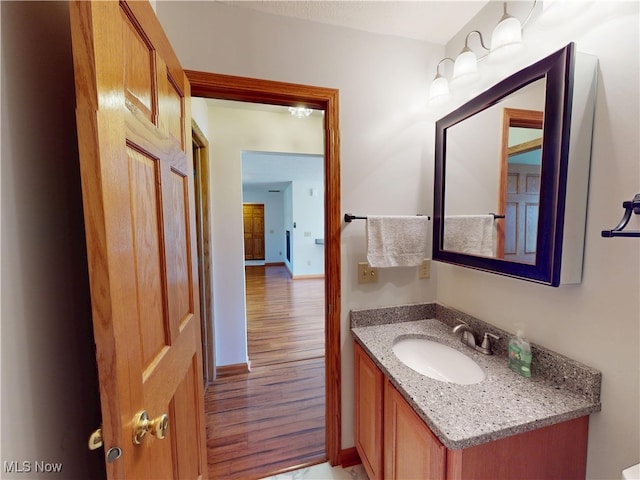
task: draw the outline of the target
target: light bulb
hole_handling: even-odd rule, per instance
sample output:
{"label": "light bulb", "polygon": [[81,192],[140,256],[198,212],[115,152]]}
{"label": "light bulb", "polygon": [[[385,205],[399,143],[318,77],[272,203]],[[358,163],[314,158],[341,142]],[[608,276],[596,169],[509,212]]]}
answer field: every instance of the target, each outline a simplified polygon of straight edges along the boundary
{"label": "light bulb", "polygon": [[497,61],[511,56],[521,50],[524,46],[522,42],[522,26],[520,21],[506,12],[506,5],[505,8],[505,13],[498,24],[493,31],[491,42],[491,50],[488,59],[492,61]]}
{"label": "light bulb", "polygon": [[451,83],[455,86],[460,86],[469,84],[476,80],[479,77],[477,65],[477,57],[474,52],[467,48],[465,48],[458,56],[455,61],[452,80]]}
{"label": "light bulb", "polygon": [[302,118],[307,117],[312,113],[312,109],[307,108],[303,107],[289,107],[288,109],[291,114],[292,115],[297,118]]}

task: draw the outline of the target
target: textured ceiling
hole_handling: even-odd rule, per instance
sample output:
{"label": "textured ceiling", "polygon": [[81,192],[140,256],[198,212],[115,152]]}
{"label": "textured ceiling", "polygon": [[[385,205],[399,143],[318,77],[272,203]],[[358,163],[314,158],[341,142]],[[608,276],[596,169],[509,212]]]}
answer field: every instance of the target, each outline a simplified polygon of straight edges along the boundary
{"label": "textured ceiling", "polygon": [[329,24],[348,27],[373,33],[384,34],[426,41],[438,44],[445,44],[473,18],[488,2],[487,0],[473,0],[469,1],[455,0],[436,1],[426,0],[405,1],[401,0],[375,1],[366,0],[338,1],[312,0],[304,1],[273,1],[269,0],[257,1],[232,0],[225,2],[237,7],[250,9],[272,14],[298,18]]}

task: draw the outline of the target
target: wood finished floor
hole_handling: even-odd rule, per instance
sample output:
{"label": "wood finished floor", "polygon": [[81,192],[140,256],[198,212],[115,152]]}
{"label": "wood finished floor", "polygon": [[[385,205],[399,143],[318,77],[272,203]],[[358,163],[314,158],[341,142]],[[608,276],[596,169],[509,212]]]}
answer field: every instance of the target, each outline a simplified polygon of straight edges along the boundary
{"label": "wood finished floor", "polygon": [[283,266],[246,267],[248,348],[252,369],[250,373],[220,378],[206,390],[207,443],[209,479],[258,479],[298,466],[318,463],[325,460],[324,288],[324,279],[292,280]]}

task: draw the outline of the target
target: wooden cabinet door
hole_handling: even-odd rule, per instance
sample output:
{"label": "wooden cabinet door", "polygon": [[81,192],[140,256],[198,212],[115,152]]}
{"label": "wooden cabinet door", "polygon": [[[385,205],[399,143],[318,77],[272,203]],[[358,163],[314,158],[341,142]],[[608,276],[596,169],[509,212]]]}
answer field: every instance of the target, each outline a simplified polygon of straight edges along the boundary
{"label": "wooden cabinet door", "polygon": [[[81,1],[69,2],[77,102],[77,125],[94,331],[101,400],[103,445],[108,478],[151,479],[181,478],[198,479],[207,477],[204,407],[193,175],[191,152],[190,86],[149,2]],[[147,410],[150,421],[137,421],[142,410]],[[149,431],[143,438],[139,433]]]}
{"label": "wooden cabinet door", "polygon": [[390,382],[386,380],[384,404],[384,479],[389,480],[444,480],[446,476],[446,450],[444,446],[433,434],[424,422],[414,411]]}
{"label": "wooden cabinet door", "polygon": [[355,384],[355,442],[357,450],[370,480],[383,479],[382,473],[383,419],[383,399],[384,375],[359,345],[355,342],[354,346]]}

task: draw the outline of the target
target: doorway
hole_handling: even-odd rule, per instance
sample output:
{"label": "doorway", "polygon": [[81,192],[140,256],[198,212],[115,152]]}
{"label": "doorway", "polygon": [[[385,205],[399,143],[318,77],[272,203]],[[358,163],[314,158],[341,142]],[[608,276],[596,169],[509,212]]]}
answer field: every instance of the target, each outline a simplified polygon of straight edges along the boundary
{"label": "doorway", "polygon": [[247,102],[291,106],[303,103],[309,107],[324,111],[325,159],[324,165],[325,179],[325,193],[324,197],[325,211],[324,229],[325,313],[325,407],[326,417],[325,449],[327,458],[332,465],[340,463],[341,418],[340,409],[341,386],[340,381],[340,228],[340,204],[338,90],[323,88],[192,71],[186,71],[187,76],[190,82],[193,96]]}

